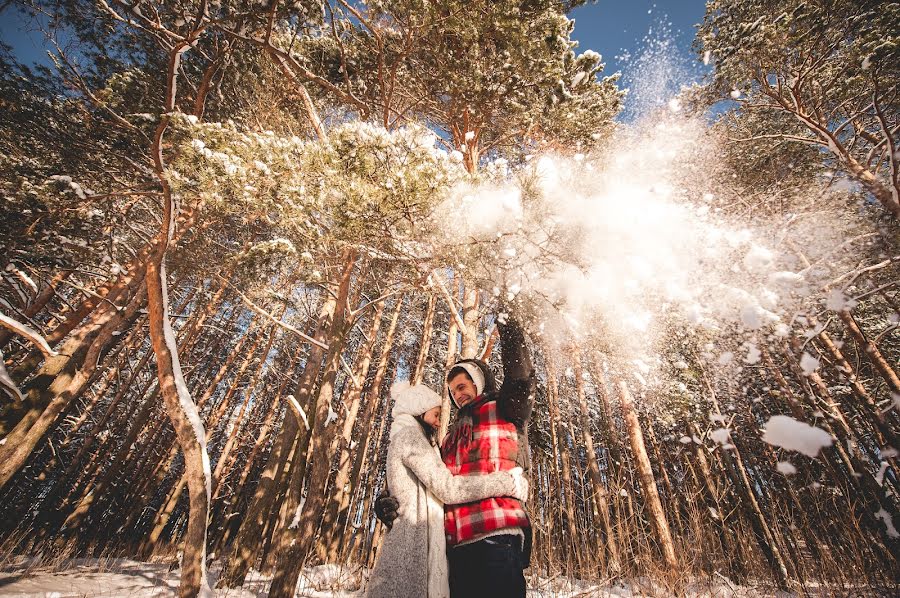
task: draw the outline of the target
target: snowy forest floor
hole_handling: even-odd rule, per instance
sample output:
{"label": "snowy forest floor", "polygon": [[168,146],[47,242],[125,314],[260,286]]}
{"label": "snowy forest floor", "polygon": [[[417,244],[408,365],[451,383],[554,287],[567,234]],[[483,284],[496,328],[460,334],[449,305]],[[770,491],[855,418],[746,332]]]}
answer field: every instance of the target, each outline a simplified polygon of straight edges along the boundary
{"label": "snowy forest floor", "polygon": [[[163,562],[141,562],[125,559],[71,559],[52,566],[42,565],[38,560],[18,557],[0,568],[0,597],[37,597],[46,598],[97,597],[161,598],[176,596],[179,583],[179,570]],[[600,584],[564,578],[529,577],[528,597],[599,597],[666,596],[674,595],[655,582],[645,579],[611,582]],[[362,585],[363,571],[324,565],[305,569],[301,577],[296,594],[297,598],[354,598],[363,596]],[[700,581],[689,584],[680,596],[717,598],[736,597],[747,598],[844,595],[863,596],[886,595],[872,588],[857,588],[855,592],[843,587],[838,593],[825,588],[804,588],[802,592],[788,593],[772,589],[737,586],[722,578],[719,582]],[[270,579],[252,570],[243,588],[214,590],[216,598],[262,598],[266,596]],[[213,583],[219,572],[218,563],[214,563],[210,571],[210,578]]]}

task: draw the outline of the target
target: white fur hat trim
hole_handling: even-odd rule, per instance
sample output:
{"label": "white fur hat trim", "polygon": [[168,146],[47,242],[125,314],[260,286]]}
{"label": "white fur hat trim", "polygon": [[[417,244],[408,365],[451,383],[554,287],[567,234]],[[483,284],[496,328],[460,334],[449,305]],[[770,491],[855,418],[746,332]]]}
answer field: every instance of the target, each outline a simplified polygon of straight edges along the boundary
{"label": "white fur hat trim", "polygon": [[403,414],[418,416],[433,408],[441,405],[442,401],[441,397],[431,389],[424,385],[412,385],[407,381],[403,381],[394,384],[391,389],[391,395],[395,402],[392,412],[393,417]]}

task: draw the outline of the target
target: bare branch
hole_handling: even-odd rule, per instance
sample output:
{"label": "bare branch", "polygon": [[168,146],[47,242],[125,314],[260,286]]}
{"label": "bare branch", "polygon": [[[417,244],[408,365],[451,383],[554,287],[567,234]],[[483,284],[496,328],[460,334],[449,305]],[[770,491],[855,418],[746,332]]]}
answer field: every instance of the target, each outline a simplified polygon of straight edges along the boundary
{"label": "bare branch", "polygon": [[248,297],[237,289],[223,278],[218,277],[231,287],[248,307],[256,313],[266,318],[279,327],[295,334],[305,340],[328,351],[329,346],[306,334],[294,327],[282,321],[255,303]]}
{"label": "bare branch", "polygon": [[463,319],[458,312],[456,305],[441,278],[435,270],[428,278],[428,282],[439,291],[447,303],[451,314],[454,318],[458,327],[462,330],[466,330],[467,327]]}

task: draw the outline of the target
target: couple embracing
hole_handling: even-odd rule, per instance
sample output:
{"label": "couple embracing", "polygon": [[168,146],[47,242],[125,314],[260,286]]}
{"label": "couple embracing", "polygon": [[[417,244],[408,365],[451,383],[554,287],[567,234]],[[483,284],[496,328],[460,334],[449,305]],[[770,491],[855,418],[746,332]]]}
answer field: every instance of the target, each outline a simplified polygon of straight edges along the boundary
{"label": "couple embracing", "polygon": [[530,468],[526,429],[533,405],[534,372],[521,327],[512,319],[499,327],[504,380],[499,390],[488,366],[480,360],[462,360],[451,367],[445,379],[458,412],[438,451],[436,437],[441,407],[441,396],[425,386],[396,385],[392,391],[395,401],[387,460],[387,484],[391,496],[380,497],[375,510],[381,520],[391,526],[367,587],[369,598],[433,598],[524,597],[526,591],[523,569],[528,566],[531,544],[531,527],[524,506],[528,491],[523,471]]}

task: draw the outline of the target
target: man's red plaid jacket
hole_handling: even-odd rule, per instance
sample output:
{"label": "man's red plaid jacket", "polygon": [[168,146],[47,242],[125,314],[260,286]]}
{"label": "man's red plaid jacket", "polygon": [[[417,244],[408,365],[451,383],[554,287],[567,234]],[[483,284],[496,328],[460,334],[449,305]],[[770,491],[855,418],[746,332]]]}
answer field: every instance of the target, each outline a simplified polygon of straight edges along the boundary
{"label": "man's red plaid jacket", "polygon": [[[472,405],[472,425],[459,426],[445,441],[442,447],[442,458],[453,475],[476,475],[509,470],[521,465],[516,460],[518,449],[518,433],[515,425],[499,416],[497,400],[487,400],[481,395]],[[526,528],[531,525],[522,503],[513,497],[493,497],[481,501],[459,505],[445,505],[445,527],[448,545],[452,546],[504,528]]]}
{"label": "man's red plaid jacket", "polygon": [[[505,380],[498,392],[491,369],[483,361],[467,360],[480,368],[486,378],[483,393],[472,402],[459,410],[454,423],[442,445],[441,452],[445,464],[454,475],[477,475],[521,467],[527,471],[530,467],[527,440],[527,426],[533,403],[534,374],[523,331],[516,321],[499,324],[501,351]],[[511,497],[493,497],[481,501],[459,505],[445,505],[445,528],[448,546],[454,546],[506,528],[519,528],[525,532],[526,539],[530,540],[530,521],[522,503]]]}

